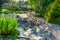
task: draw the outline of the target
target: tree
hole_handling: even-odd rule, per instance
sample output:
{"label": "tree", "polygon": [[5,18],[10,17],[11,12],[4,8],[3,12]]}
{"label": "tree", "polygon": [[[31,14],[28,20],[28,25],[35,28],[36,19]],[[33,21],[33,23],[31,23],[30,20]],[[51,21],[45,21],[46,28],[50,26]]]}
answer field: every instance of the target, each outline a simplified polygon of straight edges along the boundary
{"label": "tree", "polygon": [[31,6],[28,8],[32,9],[40,14],[42,14],[42,17],[45,12],[48,6],[51,2],[54,2],[54,0],[28,0],[28,4]]}

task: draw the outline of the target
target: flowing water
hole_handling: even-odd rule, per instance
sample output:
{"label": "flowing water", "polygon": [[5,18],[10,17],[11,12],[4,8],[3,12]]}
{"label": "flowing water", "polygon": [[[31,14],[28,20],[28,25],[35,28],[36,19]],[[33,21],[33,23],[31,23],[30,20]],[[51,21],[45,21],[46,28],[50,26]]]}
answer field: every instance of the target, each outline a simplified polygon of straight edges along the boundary
{"label": "flowing water", "polygon": [[[27,21],[18,21],[18,26],[17,30],[22,31],[24,31],[22,29],[23,25],[29,26],[28,25]],[[50,37],[52,38],[47,37],[48,40],[55,40],[57,39],[53,36]],[[10,16],[15,17],[17,16],[10,14],[12,15],[7,15]],[[13,40],[18,40],[16,39],[10,39]],[[5,39],[0,39],[3,40],[7,40]],[[29,28],[28,27],[28,29],[29,29]]]}

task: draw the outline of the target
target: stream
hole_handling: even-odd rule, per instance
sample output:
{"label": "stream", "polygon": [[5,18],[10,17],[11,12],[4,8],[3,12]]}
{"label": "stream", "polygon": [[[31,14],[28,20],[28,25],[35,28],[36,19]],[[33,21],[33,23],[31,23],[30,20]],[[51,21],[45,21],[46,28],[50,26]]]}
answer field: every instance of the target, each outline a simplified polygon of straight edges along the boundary
{"label": "stream", "polygon": [[[52,24],[48,24],[50,25],[52,30],[53,30],[53,37],[51,34],[51,38],[47,37],[48,40],[60,40],[59,38],[60,36],[59,37],[60,33],[60,25]],[[28,25],[27,21],[20,21],[18,22],[18,26],[17,30],[22,31],[22,27],[25,25],[28,27]],[[13,14],[9,15],[10,16],[15,17],[15,15],[11,15]],[[13,39],[16,40],[21,40],[19,39]],[[43,20],[42,20],[43,22],[45,21]],[[57,34],[56,32],[57,30]],[[2,38],[1,40],[3,40]],[[4,40],[6,40],[5,38]],[[29,29],[30,28],[28,28],[28,29]]]}

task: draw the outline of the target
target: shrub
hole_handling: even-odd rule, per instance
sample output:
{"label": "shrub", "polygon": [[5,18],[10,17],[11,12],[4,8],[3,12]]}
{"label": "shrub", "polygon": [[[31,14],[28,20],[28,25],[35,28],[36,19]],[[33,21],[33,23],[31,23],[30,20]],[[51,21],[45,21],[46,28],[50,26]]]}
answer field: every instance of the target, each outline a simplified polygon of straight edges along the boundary
{"label": "shrub", "polygon": [[39,17],[43,17],[43,14],[39,13],[35,13],[37,14],[34,16]]}
{"label": "shrub", "polygon": [[40,14],[38,13],[37,12],[35,16],[37,17],[40,17]]}
{"label": "shrub", "polygon": [[0,35],[10,35],[11,33],[15,34],[14,33],[17,27],[17,19],[10,16],[4,16],[4,14],[2,14],[2,16],[0,18]]}
{"label": "shrub", "polygon": [[49,5],[46,11],[46,13],[44,17],[46,20],[46,22],[55,23],[56,24],[60,24],[60,20],[59,22],[60,18],[60,0],[55,0],[54,2]]}
{"label": "shrub", "polygon": [[5,14],[8,14],[12,13],[13,15],[13,11],[6,9],[2,9],[2,11],[1,12]]}

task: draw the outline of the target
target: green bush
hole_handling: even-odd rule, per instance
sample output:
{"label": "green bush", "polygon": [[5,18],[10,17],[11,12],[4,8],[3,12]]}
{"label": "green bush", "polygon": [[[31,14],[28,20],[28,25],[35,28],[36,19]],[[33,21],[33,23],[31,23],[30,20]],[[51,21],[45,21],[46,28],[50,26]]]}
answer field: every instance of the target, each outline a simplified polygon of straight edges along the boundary
{"label": "green bush", "polygon": [[10,17],[12,16],[4,16],[4,14],[2,14],[0,18],[0,34],[3,35],[11,35],[13,32],[13,34],[16,33],[15,31],[17,27],[17,19],[15,18]]}
{"label": "green bush", "polygon": [[2,11],[1,12],[5,14],[13,14],[13,11],[11,10],[6,9],[2,9]]}
{"label": "green bush", "polygon": [[35,13],[37,14],[34,16],[39,17],[43,17],[43,14],[39,13]]}
{"label": "green bush", "polygon": [[49,5],[47,9],[44,17],[47,23],[48,22],[58,24],[60,24],[60,0],[55,0],[54,2]]}
{"label": "green bush", "polygon": [[37,12],[35,16],[37,17],[40,17],[40,14],[38,13]]}

